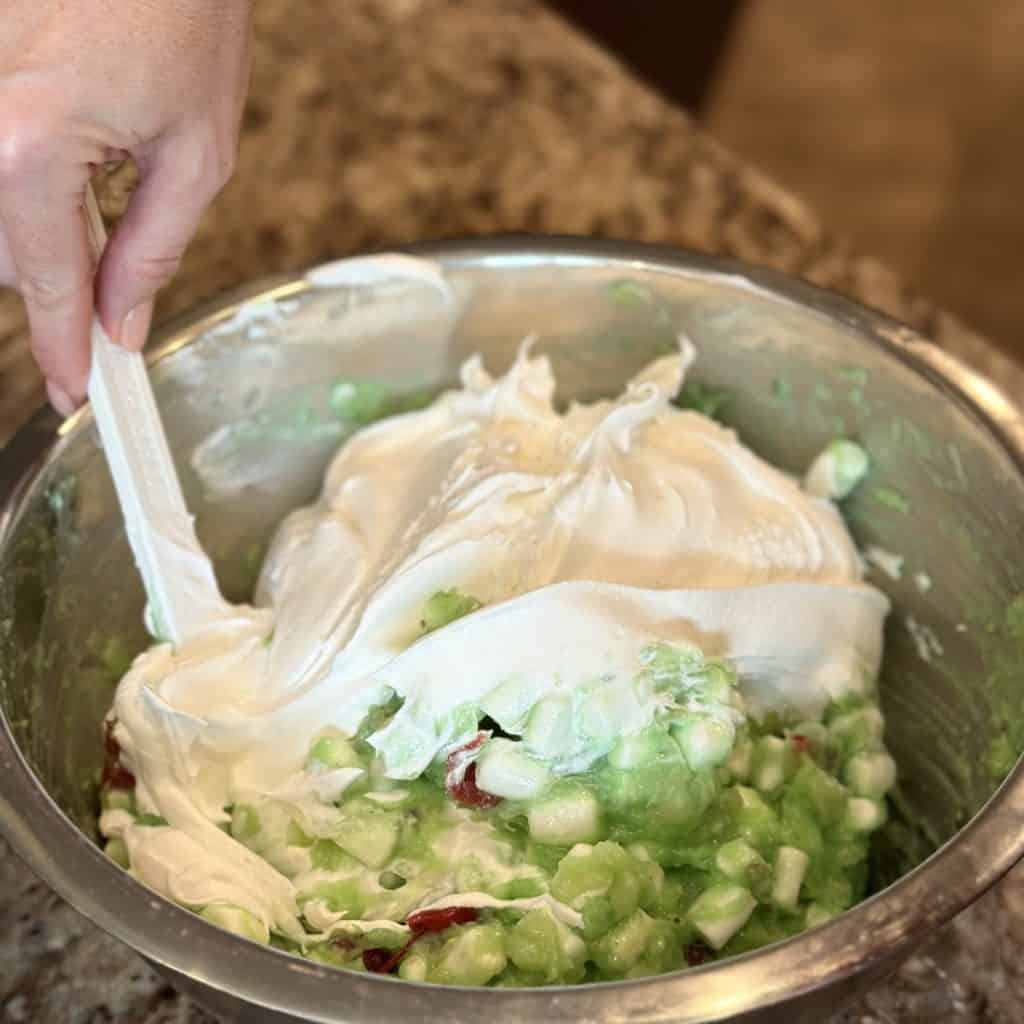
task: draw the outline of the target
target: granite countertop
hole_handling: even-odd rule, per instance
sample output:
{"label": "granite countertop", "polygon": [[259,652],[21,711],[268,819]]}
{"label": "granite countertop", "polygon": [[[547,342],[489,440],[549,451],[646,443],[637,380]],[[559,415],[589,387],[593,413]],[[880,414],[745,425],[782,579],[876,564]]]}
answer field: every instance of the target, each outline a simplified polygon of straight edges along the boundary
{"label": "granite countertop", "polygon": [[[691,121],[639,84],[611,59],[531,0],[350,0],[330,5],[263,0],[257,5],[254,77],[236,177],[216,203],[159,306],[158,316],[180,310],[237,283],[365,248],[424,239],[509,231],[566,232],[676,243],[772,266],[836,289],[906,321],[997,380],[1013,397],[1024,399],[1024,372],[958,322],[917,295],[884,267],[855,253],[798,201],[699,132]],[[42,1024],[211,1022],[212,1018],[167,987],[137,956],[87,923],[44,887],[4,848],[0,855],[0,1012],[3,1020]],[[1020,868],[857,1005],[835,1017],[833,1024],[909,1024],[962,1021],[977,1024],[1014,1024],[1024,1017],[1024,872]],[[44,396],[24,345],[24,323],[16,298],[3,294],[0,298],[0,442]]]}

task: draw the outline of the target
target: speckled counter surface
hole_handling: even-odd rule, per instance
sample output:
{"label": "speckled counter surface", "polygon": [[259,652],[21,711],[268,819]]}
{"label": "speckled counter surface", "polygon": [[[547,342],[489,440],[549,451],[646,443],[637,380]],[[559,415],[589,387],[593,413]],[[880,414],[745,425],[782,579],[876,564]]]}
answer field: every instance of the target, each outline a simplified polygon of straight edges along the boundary
{"label": "speckled counter surface", "polygon": [[[254,78],[236,178],[217,202],[160,305],[163,314],[179,310],[240,282],[365,248],[420,239],[510,231],[566,232],[671,242],[774,266],[842,291],[911,323],[990,375],[1015,397],[1024,400],[1024,373],[958,323],[909,290],[885,268],[852,252],[797,201],[698,132],[686,118],[630,79],[619,66],[530,0],[351,0],[305,4],[259,0]],[[142,1024],[212,1020],[165,986],[136,955],[89,926],[5,851],[0,856],[0,1008],[3,1021]],[[1024,872],[1019,870],[856,1006],[835,1018],[835,1024],[934,1024],[964,1020],[978,1024],[1018,1024],[1024,1017]],[[25,351],[23,321],[16,299],[0,295],[0,441],[42,400],[42,389]]]}

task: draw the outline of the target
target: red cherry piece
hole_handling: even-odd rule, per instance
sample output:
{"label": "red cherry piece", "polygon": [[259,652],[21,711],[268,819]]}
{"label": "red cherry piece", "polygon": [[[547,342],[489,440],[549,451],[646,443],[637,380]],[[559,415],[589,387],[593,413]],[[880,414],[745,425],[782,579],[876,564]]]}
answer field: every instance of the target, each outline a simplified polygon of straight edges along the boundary
{"label": "red cherry piece", "polygon": [[476,763],[471,763],[466,768],[461,780],[457,782],[449,782],[446,788],[449,796],[458,804],[468,807],[480,809],[487,809],[495,807],[500,803],[502,798],[486,792],[478,788],[476,784]]}
{"label": "red cherry piece", "polygon": [[810,741],[805,735],[799,734],[793,734],[790,738],[793,745],[798,753],[810,753]]}
{"label": "red cherry piece", "polygon": [[695,942],[687,945],[684,955],[686,962],[690,967],[694,967],[714,961],[715,955],[713,951],[706,945],[700,942]]}
{"label": "red cherry piece", "polygon": [[430,909],[417,912],[408,917],[407,923],[412,932],[417,936],[430,933],[441,932],[452,926],[470,923],[477,920],[479,913],[477,909],[469,907],[450,907],[439,909]]}

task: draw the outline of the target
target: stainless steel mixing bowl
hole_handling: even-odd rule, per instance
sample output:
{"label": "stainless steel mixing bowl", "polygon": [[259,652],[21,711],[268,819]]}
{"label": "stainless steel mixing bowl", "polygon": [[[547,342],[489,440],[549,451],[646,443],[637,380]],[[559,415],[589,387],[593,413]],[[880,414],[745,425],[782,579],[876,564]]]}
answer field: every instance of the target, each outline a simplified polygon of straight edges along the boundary
{"label": "stainless steel mixing bowl", "polygon": [[823,927],[781,944],[717,965],[642,981],[565,989],[490,991],[436,988],[341,972],[236,939],[147,891],[105,858],[95,843],[95,779],[101,756],[100,723],[125,658],[143,648],[142,595],[90,414],[86,409],[59,429],[54,415],[41,411],[15,438],[0,458],[0,810],[4,832],[21,855],[53,888],[92,920],[139,951],[207,1007],[246,1021],[541,1021],[815,1021],[893,966],[914,944],[975,899],[1024,854],[1024,770],[1016,762],[1024,732],[1024,422],[995,389],[899,325],[846,301],[783,277],[668,249],[566,240],[503,240],[419,247],[416,253],[439,262],[452,290],[448,300],[425,283],[330,285],[289,278],[226,299],[161,331],[152,376],[190,502],[227,594],[244,598],[264,543],[285,511],[314,497],[325,462],[353,424],[337,414],[347,380],[375,381],[361,413],[381,412],[452,382],[460,359],[479,350],[494,371],[506,367],[522,337],[534,331],[555,363],[564,398],[615,393],[629,374],[686,332],[699,348],[694,399],[730,389],[723,415],[756,451],[798,473],[830,437],[859,437],[874,457],[871,475],[845,509],[857,539],[903,555],[903,578],[879,580],[893,598],[883,688],[889,742],[902,770],[895,816],[877,848],[877,895]]}

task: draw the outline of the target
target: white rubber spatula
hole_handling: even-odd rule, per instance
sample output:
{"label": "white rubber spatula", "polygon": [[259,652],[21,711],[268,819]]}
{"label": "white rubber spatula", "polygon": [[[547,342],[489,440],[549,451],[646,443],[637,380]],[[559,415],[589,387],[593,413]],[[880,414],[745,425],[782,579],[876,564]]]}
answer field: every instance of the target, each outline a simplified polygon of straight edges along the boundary
{"label": "white rubber spatula", "polygon": [[[149,601],[147,621],[151,632],[159,639],[178,644],[202,626],[231,615],[231,607],[220,594],[210,561],[200,546],[185,503],[142,355],[123,350],[111,342],[98,318],[94,314],[91,331],[92,359],[88,393],[126,525],[127,536]],[[108,239],[91,185],[86,190],[85,217],[90,240],[97,258],[102,254]]]}

